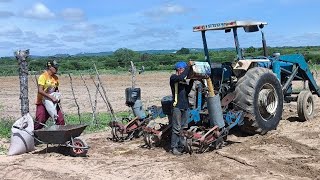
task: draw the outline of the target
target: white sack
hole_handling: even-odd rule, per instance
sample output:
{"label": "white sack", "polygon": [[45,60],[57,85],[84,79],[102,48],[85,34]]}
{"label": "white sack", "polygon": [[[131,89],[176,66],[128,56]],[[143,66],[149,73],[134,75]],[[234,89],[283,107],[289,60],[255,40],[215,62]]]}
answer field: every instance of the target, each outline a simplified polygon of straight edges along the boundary
{"label": "white sack", "polygon": [[16,155],[32,151],[35,149],[34,144],[33,132],[34,128],[34,123],[32,118],[29,113],[20,118],[12,125],[18,127],[18,128],[11,127],[11,140],[8,155]]}
{"label": "white sack", "polygon": [[[50,100],[46,98],[44,98],[43,101],[43,103],[46,109],[50,116],[53,120],[56,120],[58,116],[57,113],[57,108],[56,110],[57,103],[54,103]],[[54,97],[58,100],[60,100],[61,94],[58,92],[54,92],[50,94],[50,95]]]}

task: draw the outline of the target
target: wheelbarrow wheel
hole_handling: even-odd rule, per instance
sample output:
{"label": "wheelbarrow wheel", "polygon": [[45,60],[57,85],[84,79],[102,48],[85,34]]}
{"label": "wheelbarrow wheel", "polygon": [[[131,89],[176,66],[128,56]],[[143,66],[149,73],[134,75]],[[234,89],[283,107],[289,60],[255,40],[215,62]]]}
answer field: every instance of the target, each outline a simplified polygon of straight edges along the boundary
{"label": "wheelbarrow wheel", "polygon": [[[75,138],[74,137],[73,142],[72,146],[74,147],[70,147],[70,155],[76,157],[82,157],[86,156],[86,155],[88,151],[88,149],[84,149],[83,147],[88,147],[88,146],[85,141],[84,141],[79,138]],[[81,148],[76,148],[79,147]]]}

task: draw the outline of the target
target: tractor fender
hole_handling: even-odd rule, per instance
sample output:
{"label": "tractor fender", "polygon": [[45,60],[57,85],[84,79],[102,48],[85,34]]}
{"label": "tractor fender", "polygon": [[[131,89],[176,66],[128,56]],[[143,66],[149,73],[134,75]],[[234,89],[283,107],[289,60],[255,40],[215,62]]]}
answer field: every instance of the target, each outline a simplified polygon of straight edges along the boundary
{"label": "tractor fender", "polygon": [[250,69],[254,67],[262,67],[271,68],[269,67],[271,63],[269,59],[245,59],[243,60],[239,60],[234,64],[233,68],[233,72],[237,77],[241,77],[243,75]]}
{"label": "tractor fender", "polygon": [[243,70],[248,71],[246,70],[250,69],[252,64],[263,63],[270,63],[270,60],[268,59],[243,59],[245,60],[241,60],[237,61],[238,62],[234,65],[233,69],[236,70]]}

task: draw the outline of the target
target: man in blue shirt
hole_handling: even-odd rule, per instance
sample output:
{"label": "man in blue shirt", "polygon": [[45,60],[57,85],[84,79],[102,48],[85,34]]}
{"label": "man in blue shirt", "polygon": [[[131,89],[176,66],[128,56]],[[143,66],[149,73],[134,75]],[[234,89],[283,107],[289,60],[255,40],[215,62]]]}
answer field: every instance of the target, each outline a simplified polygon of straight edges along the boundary
{"label": "man in blue shirt", "polygon": [[180,155],[182,154],[183,144],[183,137],[181,137],[180,132],[183,128],[187,128],[188,109],[189,107],[188,95],[190,92],[192,87],[192,83],[191,80],[189,85],[186,81],[186,79],[190,69],[186,62],[180,61],[175,64],[175,67],[176,73],[171,75],[170,80],[170,85],[172,93],[173,101],[172,124],[171,150],[174,155]]}

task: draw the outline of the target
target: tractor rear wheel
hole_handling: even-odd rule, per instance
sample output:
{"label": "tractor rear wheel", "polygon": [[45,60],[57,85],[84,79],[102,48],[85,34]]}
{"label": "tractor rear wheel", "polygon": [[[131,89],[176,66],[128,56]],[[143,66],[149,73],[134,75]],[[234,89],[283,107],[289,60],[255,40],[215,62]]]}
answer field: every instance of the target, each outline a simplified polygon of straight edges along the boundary
{"label": "tractor rear wheel", "polygon": [[304,90],[299,93],[297,103],[297,110],[299,118],[302,121],[308,121],[312,119],[314,115],[314,101],[312,95],[312,93],[308,90]]}
{"label": "tractor rear wheel", "polygon": [[281,85],[279,81],[275,75],[272,71],[266,68],[258,67],[254,67],[256,68],[249,69],[244,76],[239,79],[235,89],[235,97],[234,101],[235,105],[235,109],[243,110],[249,114],[249,116],[244,118],[244,124],[239,128],[249,134],[264,134],[271,130],[275,129],[278,125],[282,115],[283,105],[283,95]]}

